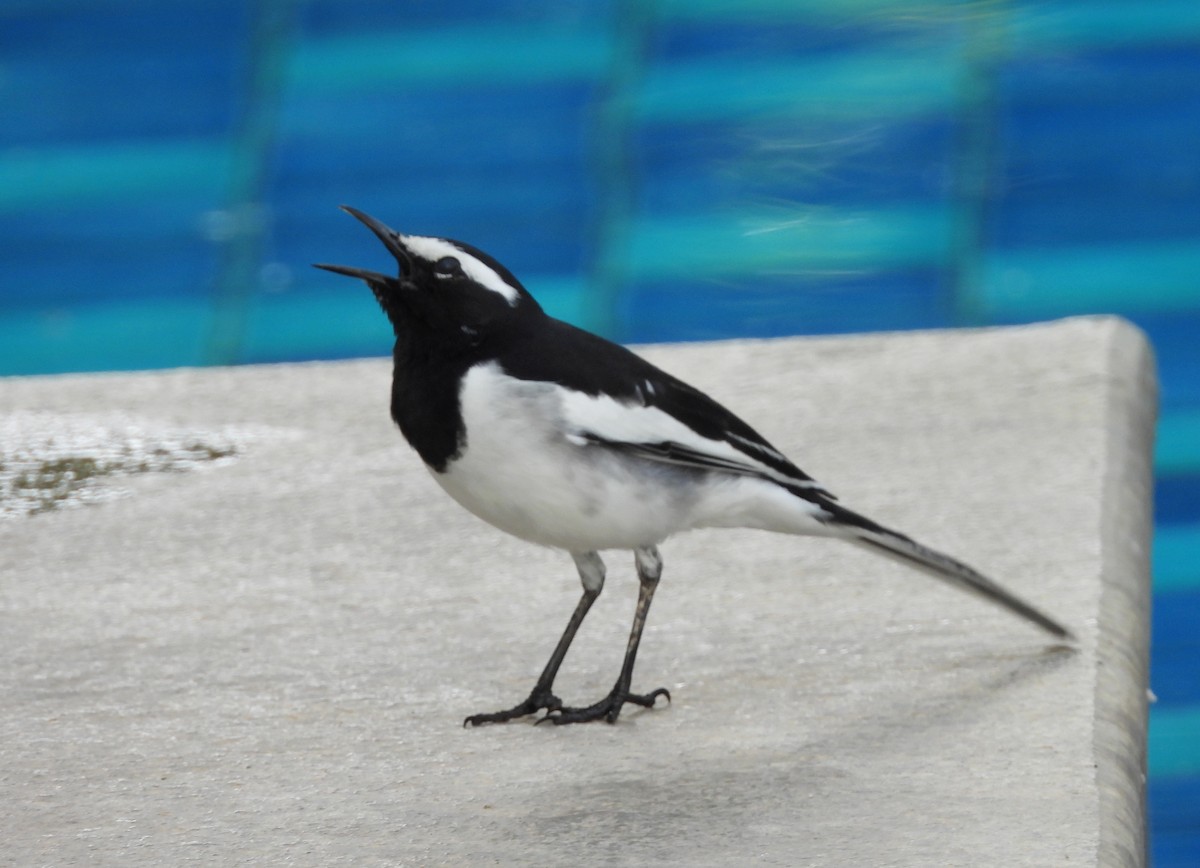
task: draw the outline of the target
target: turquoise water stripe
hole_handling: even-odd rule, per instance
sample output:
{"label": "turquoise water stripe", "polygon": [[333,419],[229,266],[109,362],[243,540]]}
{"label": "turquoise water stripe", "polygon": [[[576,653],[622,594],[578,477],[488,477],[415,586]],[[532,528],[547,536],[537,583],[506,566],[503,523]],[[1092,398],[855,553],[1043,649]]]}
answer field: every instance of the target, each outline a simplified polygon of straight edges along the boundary
{"label": "turquoise water stripe", "polygon": [[636,220],[626,250],[615,253],[632,280],[741,274],[751,271],[777,273],[784,271],[800,275],[846,269],[870,269],[936,263],[946,255],[950,243],[952,215],[946,209],[914,207],[870,210],[816,210],[806,214],[800,208],[783,214],[733,218],[719,214],[696,218],[668,218]]}
{"label": "turquoise water stripe", "polygon": [[311,287],[280,293],[260,293],[249,300],[246,312],[240,361],[263,361],[353,355],[385,355],[390,352],[393,341],[392,331],[386,319],[368,293],[347,292],[347,287],[333,285]]}
{"label": "turquoise water stripe", "polygon": [[212,191],[214,205],[221,204],[232,163],[230,146],[227,142],[194,140],[164,141],[147,140],[78,146],[63,146],[33,150],[11,150],[0,156],[0,212],[42,204],[176,191],[181,192]]}
{"label": "turquoise water stripe", "polygon": [[1165,414],[1159,421],[1155,453],[1155,470],[1160,473],[1177,473],[1200,472],[1200,409],[1193,410],[1173,410]]}
{"label": "turquoise water stripe", "polygon": [[556,28],[539,28],[525,24],[467,26],[420,32],[400,31],[337,37],[298,43],[286,64],[286,83],[301,93],[339,91],[371,91],[404,83],[415,87],[452,84],[561,82],[565,79],[598,79],[608,70],[612,42],[605,26],[574,32]]}
{"label": "turquoise water stripe", "polygon": [[724,0],[658,0],[657,5],[661,18],[681,20],[743,20],[750,18],[790,21],[810,19],[815,22],[834,21],[841,23],[920,25],[967,23],[973,18],[989,15],[1004,31],[1009,49],[1016,52],[1052,48],[1086,48],[1154,41],[1173,41],[1200,33],[1200,5],[1193,0],[1069,0],[997,4],[931,2],[918,0],[745,0],[735,3]]}
{"label": "turquoise water stripe", "polygon": [[1155,592],[1196,589],[1200,588],[1200,526],[1161,526],[1155,529],[1152,547],[1152,568]]}
{"label": "turquoise water stripe", "polygon": [[826,118],[868,114],[878,122],[899,116],[910,116],[952,108],[959,96],[961,58],[952,45],[933,49],[915,50],[880,49],[805,60],[748,61],[744,58],[674,63],[649,70],[631,106],[641,122],[697,122],[746,113],[796,116],[817,113]]}
{"label": "turquoise water stripe", "polygon": [[741,0],[734,2],[727,0],[658,0],[655,4],[658,17],[662,19],[719,19],[744,20],[748,18],[767,18],[784,21],[801,19],[832,20],[842,23],[865,19],[870,23],[887,14],[903,15],[907,21],[935,21],[962,16],[944,3],[925,0],[813,0]]}
{"label": "turquoise water stripe", "polygon": [[1114,310],[1151,312],[1192,309],[1200,304],[1200,239],[1186,241],[1078,247],[1059,247],[1052,250],[1017,250],[987,255],[980,283],[970,289],[985,316],[1003,319],[1047,317]]}
{"label": "turquoise water stripe", "polygon": [[0,314],[0,374],[30,374],[84,371],[151,369],[202,364],[205,337],[210,326],[210,313],[207,299],[193,297],[159,297],[148,301],[119,301],[42,310],[6,311]]}
{"label": "turquoise water stripe", "polygon": [[1022,3],[1008,4],[1013,13],[1006,23],[1009,48],[1014,53],[1038,50],[1072,48],[1079,49],[1134,45],[1153,41],[1174,42],[1200,35],[1200,4],[1193,0],[1088,0],[1063,2]]}
{"label": "turquoise water stripe", "polygon": [[1149,773],[1152,777],[1200,774],[1200,705],[1185,705],[1181,706],[1151,706],[1149,737]]}
{"label": "turquoise water stripe", "polygon": [[575,275],[540,275],[533,274],[521,280],[547,312],[553,317],[564,320],[582,328],[593,330],[597,327],[601,313],[595,309],[597,300],[585,278]]}

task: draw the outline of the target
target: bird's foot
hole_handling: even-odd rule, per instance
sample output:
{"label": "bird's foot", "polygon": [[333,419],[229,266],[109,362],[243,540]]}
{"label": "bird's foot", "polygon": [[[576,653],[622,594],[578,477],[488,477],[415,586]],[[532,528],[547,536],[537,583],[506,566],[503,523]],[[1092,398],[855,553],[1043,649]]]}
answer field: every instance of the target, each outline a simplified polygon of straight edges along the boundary
{"label": "bird's foot", "polygon": [[631,703],[647,708],[653,707],[657,698],[662,695],[670,703],[670,693],[664,688],[659,688],[647,694],[634,694],[617,687],[607,696],[593,705],[583,708],[566,708],[548,709],[547,714],[538,720],[538,724],[548,722],[558,725],[596,721],[602,719],[611,724],[616,722],[624,703]]}
{"label": "bird's foot", "polygon": [[522,702],[510,709],[497,712],[476,714],[467,717],[464,721],[463,726],[479,726],[485,724],[506,722],[515,718],[531,715],[545,709],[548,713],[558,711],[563,708],[561,700],[549,690],[545,690],[535,687],[529,696]]}

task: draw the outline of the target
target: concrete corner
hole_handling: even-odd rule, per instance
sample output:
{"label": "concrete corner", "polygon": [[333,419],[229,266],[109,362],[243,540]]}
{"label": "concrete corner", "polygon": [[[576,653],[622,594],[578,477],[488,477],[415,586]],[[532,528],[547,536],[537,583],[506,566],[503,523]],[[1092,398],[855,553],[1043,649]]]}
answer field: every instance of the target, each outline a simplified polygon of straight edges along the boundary
{"label": "concrete corner", "polygon": [[[666,568],[635,675],[635,689],[670,688],[671,705],[624,714],[617,726],[461,728],[464,716],[512,704],[528,693],[579,592],[570,558],[507,538],[462,512],[439,491],[388,420],[388,360],[0,380],[2,413],[78,433],[76,453],[100,425],[118,452],[132,443],[219,444],[235,453],[154,472],[110,473],[89,483],[93,503],[0,520],[0,642],[4,701],[0,708],[0,861],[13,864],[171,865],[756,864],[801,865],[1136,865],[1143,864],[1150,467],[1155,401],[1153,365],[1145,339],[1120,319],[1086,318],[1020,328],[650,347],[646,356],[726,403],[852,507],[972,563],[1065,622],[1081,639],[1067,650],[1005,613],[847,545],[741,531],[686,534],[663,546]],[[631,556],[608,553],[609,583],[568,657],[556,692],[573,705],[596,700],[615,679],[636,594]],[[24,428],[5,440],[45,444],[44,431]]]}

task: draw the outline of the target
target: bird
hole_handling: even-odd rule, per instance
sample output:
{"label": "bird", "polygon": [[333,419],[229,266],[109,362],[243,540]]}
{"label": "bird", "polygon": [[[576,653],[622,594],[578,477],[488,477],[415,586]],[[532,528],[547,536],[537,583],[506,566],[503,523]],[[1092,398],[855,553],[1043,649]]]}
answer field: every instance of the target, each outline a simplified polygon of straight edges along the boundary
{"label": "bird", "polygon": [[[316,268],[365,281],[395,332],[390,415],[440,487],[470,513],[518,539],[570,553],[583,591],[550,657],[528,696],[511,708],[467,716],[464,727],[501,723],[528,716],[558,725],[599,721],[616,722],[626,704],[648,708],[671,696],[665,687],[638,694],[631,689],[634,667],[646,620],[664,566],[659,546],[672,535],[696,528],[752,528],[779,533],[840,538],[994,602],[1062,641],[1074,638],[1067,628],[972,567],[847,508],[744,421],[702,391],[665,372],[627,348],[548,315],[510,270],[482,250],[449,238],[400,234],[362,211],[343,204],[342,209],[368,227],[397,262],[397,275],[340,265],[314,264]],[[554,680],[580,626],[605,585],[606,569],[600,551],[631,550],[639,583],[638,598],[622,665],[611,692],[588,706],[567,706],[554,693]]]}

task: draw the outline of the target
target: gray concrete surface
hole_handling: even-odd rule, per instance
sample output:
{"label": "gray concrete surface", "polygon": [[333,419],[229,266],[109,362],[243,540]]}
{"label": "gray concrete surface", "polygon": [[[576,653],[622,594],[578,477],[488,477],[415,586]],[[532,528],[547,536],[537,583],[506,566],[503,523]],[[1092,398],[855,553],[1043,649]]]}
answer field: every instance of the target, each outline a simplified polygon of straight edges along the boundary
{"label": "gray concrete surface", "polygon": [[[559,864],[1029,866],[1137,864],[1142,860],[1149,464],[1154,408],[1153,366],[1141,334],[1115,319],[1081,319],[1015,329],[693,345],[647,349],[651,359],[717,395],[852,506],[982,567],[1069,624],[1082,641],[1067,651],[1004,612],[844,544],[739,531],[696,532],[665,544],[666,569],[635,675],[635,688],[669,687],[673,704],[625,713],[616,726],[460,728],[464,715],[512,704],[528,692],[579,592],[570,559],[505,537],[461,511],[438,490],[387,419],[389,363],[381,360],[0,381],[0,411],[62,417],[75,431],[90,415],[238,442],[239,457],[194,470],[109,479],[128,495],[84,507],[0,521],[0,863],[15,865],[376,865]],[[636,595],[631,556],[610,553],[608,585],[565,665],[557,692],[573,704],[597,699],[614,681]]]}

